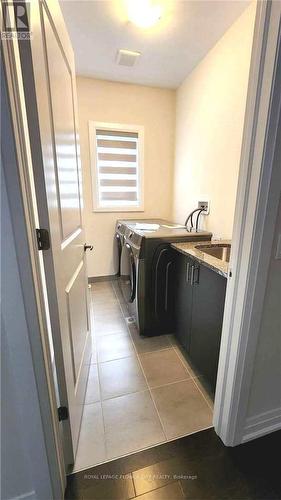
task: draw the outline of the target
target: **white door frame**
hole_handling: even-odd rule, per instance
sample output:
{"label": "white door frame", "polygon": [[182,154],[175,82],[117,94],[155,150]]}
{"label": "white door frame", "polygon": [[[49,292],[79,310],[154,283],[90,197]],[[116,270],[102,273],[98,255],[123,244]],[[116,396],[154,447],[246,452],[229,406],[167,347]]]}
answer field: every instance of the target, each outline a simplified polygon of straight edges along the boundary
{"label": "white door frame", "polygon": [[214,412],[214,425],[217,433],[226,445],[234,446],[240,443],[281,428],[280,418],[273,420],[269,418],[256,428],[256,422],[247,419],[247,408],[250,392],[254,364],[260,326],[272,245],[280,195],[281,177],[280,165],[274,158],[278,121],[280,117],[281,95],[280,32],[281,2],[258,2],[254,35],[241,158],[234,224],[230,270],[227,289]]}
{"label": "white door frame", "polygon": [[[277,116],[280,109],[281,91],[272,99],[271,86],[276,83],[275,66],[275,56],[277,52],[281,2],[258,2],[250,76],[236,208],[231,262],[230,267],[232,276],[228,283],[215,404],[214,421],[216,431],[226,445],[234,445],[248,439],[247,423],[245,418],[255,351],[257,343],[257,333],[261,315],[261,307],[265,291],[265,276],[267,272],[275,218],[278,203],[280,174],[273,163],[273,155]],[[37,214],[33,212],[36,205],[24,95],[17,40],[3,43],[9,90],[14,102],[12,107],[16,137],[21,161],[19,165],[22,194],[25,205],[25,215],[29,238],[29,247],[32,263],[34,284],[37,292],[37,308],[40,321],[40,329],[39,333],[44,360],[44,364],[34,357],[34,367],[38,383],[42,382],[42,370],[49,380],[47,386],[39,385],[38,390],[41,400],[50,402],[50,412],[42,415],[42,419],[46,433],[46,440],[53,478],[57,478],[59,469],[62,489],[65,482],[63,453],[59,435],[45,314],[40,268],[34,230]],[[263,266],[263,274],[258,276],[256,270],[261,262]],[[55,446],[51,446],[47,436],[53,434]],[[267,128],[269,113],[272,122],[270,129]],[[264,148],[265,142],[267,154],[265,163]],[[59,491],[54,498],[61,498]]]}
{"label": "white door frame", "polygon": [[[35,230],[38,225],[38,213],[35,192],[32,161],[21,67],[18,42],[16,38],[2,40],[3,60],[7,82],[7,86],[17,158],[19,193],[16,188],[14,174],[8,168],[5,172],[7,183],[7,190],[10,198],[15,200],[15,204],[9,207],[16,220],[19,215],[19,206],[16,199],[22,199],[23,213],[27,234],[27,248],[20,239],[21,253],[29,256],[35,296],[35,301],[30,289],[30,283],[22,278],[22,291],[24,295],[27,311],[31,316],[30,321],[34,325],[28,331],[31,348],[33,355],[33,367],[36,379],[40,404],[41,416],[45,436],[46,452],[48,457],[49,469],[53,491],[53,499],[63,499],[66,483],[66,477],[62,442],[60,437],[56,398],[48,334],[48,320],[44,297],[44,288],[41,275],[40,260]],[[9,12],[10,19],[14,18],[13,6],[9,5]],[[2,11],[0,7],[0,16],[1,26],[3,26]],[[20,261],[23,273],[25,272],[24,263]]]}

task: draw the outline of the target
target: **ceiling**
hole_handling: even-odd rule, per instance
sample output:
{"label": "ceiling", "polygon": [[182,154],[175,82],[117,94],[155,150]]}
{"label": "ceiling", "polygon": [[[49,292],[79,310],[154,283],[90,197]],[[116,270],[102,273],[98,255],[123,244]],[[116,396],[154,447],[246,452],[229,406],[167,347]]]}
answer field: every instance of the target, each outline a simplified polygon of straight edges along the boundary
{"label": "ceiling", "polygon": [[[60,4],[74,49],[76,62],[76,71],[78,75],[102,79],[170,88],[177,88],[184,79],[215,44],[236,19],[241,15],[250,2],[237,0],[209,0],[205,1],[175,0],[158,0],[163,6],[163,15],[159,22],[153,27],[149,29],[140,29],[127,20],[126,0],[62,0]],[[134,67],[119,66],[116,62],[117,49],[127,49],[141,52],[141,56]]]}

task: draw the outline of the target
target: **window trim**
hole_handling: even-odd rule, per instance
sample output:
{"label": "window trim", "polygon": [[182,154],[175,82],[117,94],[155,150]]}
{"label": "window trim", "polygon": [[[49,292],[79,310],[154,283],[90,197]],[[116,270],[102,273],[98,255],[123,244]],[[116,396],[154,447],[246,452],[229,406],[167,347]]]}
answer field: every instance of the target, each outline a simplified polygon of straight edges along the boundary
{"label": "window trim", "polygon": [[[144,212],[144,127],[140,125],[136,125],[116,123],[89,121],[89,140],[90,162],[91,175],[92,193],[92,212],[120,212]],[[117,207],[115,206],[101,207],[98,202],[99,198],[97,175],[97,161],[95,144],[96,144],[96,129],[113,130],[117,130],[127,132],[133,132],[138,133],[138,184],[140,187],[140,197],[138,206],[123,206]]]}

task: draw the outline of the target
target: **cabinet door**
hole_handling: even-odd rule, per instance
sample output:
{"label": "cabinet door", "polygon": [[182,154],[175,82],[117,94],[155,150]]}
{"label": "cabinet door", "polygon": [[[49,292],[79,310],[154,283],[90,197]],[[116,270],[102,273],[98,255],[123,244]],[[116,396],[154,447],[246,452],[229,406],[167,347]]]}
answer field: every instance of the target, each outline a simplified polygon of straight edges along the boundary
{"label": "cabinet door", "polygon": [[154,272],[153,280],[154,300],[154,313],[157,324],[157,328],[160,333],[171,333],[174,325],[174,285],[175,263],[175,252],[169,245],[165,244],[164,245],[160,245],[155,253],[153,266]]}
{"label": "cabinet door", "polygon": [[211,389],[215,391],[218,364],[222,325],[225,298],[225,294],[227,279],[204,266],[195,265],[193,292],[192,321],[192,326],[190,348],[190,356],[195,365],[210,385]]}
{"label": "cabinet door", "polygon": [[185,349],[189,352],[190,346],[191,318],[192,308],[192,288],[190,283],[191,269],[193,262],[191,259],[179,253],[177,256],[176,265],[175,288],[175,333],[178,340]]}

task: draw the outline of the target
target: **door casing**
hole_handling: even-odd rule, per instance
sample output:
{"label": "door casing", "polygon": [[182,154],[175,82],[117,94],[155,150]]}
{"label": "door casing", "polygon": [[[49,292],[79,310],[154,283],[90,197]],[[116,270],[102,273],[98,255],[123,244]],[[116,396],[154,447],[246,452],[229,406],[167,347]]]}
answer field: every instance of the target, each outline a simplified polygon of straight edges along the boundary
{"label": "door casing", "polygon": [[247,412],[260,326],[272,245],[280,195],[281,177],[280,160],[276,162],[275,153],[277,149],[277,132],[280,125],[281,93],[281,53],[280,44],[281,2],[259,1],[257,6],[244,127],[233,233],[232,248],[227,289],[214,411],[214,425],[217,433],[226,445],[233,446],[281,428],[280,418],[273,423],[270,419],[263,418],[258,429],[247,420]]}
{"label": "door casing", "polygon": [[[268,268],[267,256],[272,238],[264,242],[255,231],[258,225],[261,234],[268,220],[265,216],[268,209],[272,222],[277,212],[277,201],[279,193],[278,176],[273,165],[272,154],[270,168],[264,171],[263,153],[262,148],[258,149],[258,144],[264,145],[268,133],[267,126],[269,113],[278,114],[280,110],[281,90],[275,96],[275,108],[272,107],[271,90],[277,81],[275,56],[280,42],[279,26],[280,16],[280,2],[258,2],[247,105],[238,189],[230,267],[232,277],[228,284],[221,351],[214,414],[215,429],[226,445],[232,446],[250,438],[245,431],[245,411],[249,394],[249,384],[247,378],[251,379],[255,351],[257,340],[253,328],[258,326],[260,318],[256,316],[256,323],[251,322],[255,307],[265,293],[265,283],[259,282],[261,286],[252,301],[248,317],[242,316],[241,311],[247,302],[249,290],[245,279],[241,281],[243,272],[247,279],[256,279],[254,265],[263,255],[265,274]],[[19,109],[24,113],[25,107],[22,82],[20,78],[20,67],[17,43],[14,40],[12,49],[14,54],[9,53],[9,49],[4,44],[5,64],[9,69],[16,86],[10,81]],[[63,460],[54,410],[51,418],[46,418],[45,425],[52,428],[58,439],[56,449],[49,450],[49,460],[62,464]],[[48,346],[45,347],[45,370],[52,388],[52,373],[48,358]],[[27,127],[17,129],[19,136],[28,150],[29,143]],[[30,193],[32,178],[28,177],[22,186],[23,192]],[[273,140],[272,148],[274,151],[274,137],[276,137],[277,124],[275,119],[272,124],[271,132]],[[36,242],[31,238],[29,242],[31,252],[36,260]],[[38,268],[34,276],[38,292],[42,285],[39,278]],[[30,230],[34,229],[34,220],[28,220]],[[46,396],[46,391],[39,387],[40,396]],[[46,337],[46,330],[42,325],[41,337]],[[270,223],[269,234],[273,233],[273,227]],[[38,360],[34,359],[34,366],[38,368]],[[252,243],[256,239],[258,244],[255,248]],[[51,402],[53,397],[51,392],[48,396]],[[41,303],[42,316],[45,309]],[[257,183],[251,183],[256,176]],[[31,156],[29,151],[29,161],[31,166]],[[235,319],[235,311],[240,313]]]}
{"label": "door casing", "polygon": [[[40,262],[35,229],[38,225],[38,214],[35,191],[32,160],[27,119],[26,107],[18,41],[15,37],[8,40],[2,39],[2,50],[8,97],[12,122],[12,129],[13,138],[9,139],[15,143],[17,159],[17,165],[13,168],[6,169],[7,190],[9,198],[13,200],[10,208],[13,219],[17,223],[13,229],[16,231],[20,225],[21,218],[25,219],[26,239],[18,232],[19,241],[21,245],[19,255],[19,268],[21,275],[22,292],[24,297],[28,323],[28,335],[33,357],[33,366],[28,368],[33,370],[37,386],[41,420],[45,438],[46,453],[49,466],[49,478],[40,476],[45,472],[40,468],[40,474],[36,473],[35,484],[35,491],[45,497],[43,481],[50,479],[53,497],[59,499],[64,497],[66,481],[64,457],[58,422],[57,406],[53,376],[50,350],[48,338],[48,320],[46,312]],[[9,10],[10,20],[14,17],[13,5],[9,3]],[[26,260],[27,258],[32,274],[30,278],[27,273]],[[3,26],[2,9],[0,8],[1,27]],[[31,291],[29,278],[35,290]]]}

